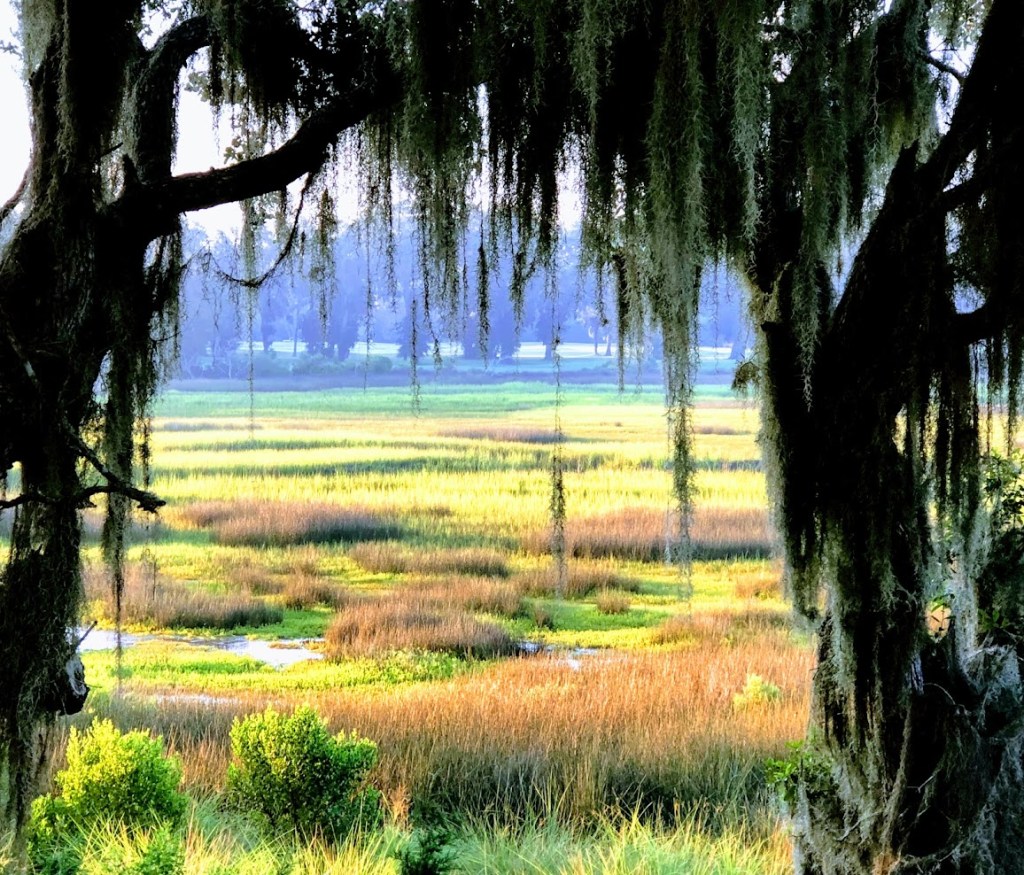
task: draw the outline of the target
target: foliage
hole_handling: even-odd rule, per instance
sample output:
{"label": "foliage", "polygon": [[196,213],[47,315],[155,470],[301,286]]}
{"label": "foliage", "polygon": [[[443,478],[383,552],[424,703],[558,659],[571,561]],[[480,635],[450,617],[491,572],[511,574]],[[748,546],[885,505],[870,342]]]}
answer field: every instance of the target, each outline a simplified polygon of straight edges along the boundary
{"label": "foliage", "polygon": [[798,808],[800,793],[813,792],[829,785],[829,771],[828,760],[820,752],[813,750],[806,741],[790,742],[788,755],[784,758],[765,760],[765,770],[767,782],[776,792],[785,812],[789,815],[794,815]]}
{"label": "foliage", "polygon": [[97,720],[82,732],[76,726],[71,728],[66,754],[67,764],[56,776],[57,794],[41,797],[33,807],[34,819],[40,831],[59,831],[63,822],[85,827],[100,819],[109,819],[140,827],[179,823],[186,812],[188,798],[178,790],[181,779],[181,764],[177,758],[164,756],[162,739],[140,731],[122,733],[108,720]]}
{"label": "foliage", "polygon": [[991,521],[990,542],[987,546],[987,555],[978,578],[978,621],[980,630],[989,643],[1013,645],[1020,653],[1024,647],[1024,523],[1024,476],[1020,452],[1007,457],[993,456],[988,459],[985,472],[984,491],[990,507]]}
{"label": "foliage", "polygon": [[733,707],[738,709],[775,703],[779,701],[781,694],[779,687],[757,674],[751,673],[747,677],[742,690],[733,696]]}
{"label": "foliage", "polygon": [[178,790],[182,774],[180,759],[164,756],[162,740],[140,731],[121,733],[110,720],[97,720],[84,733],[72,726],[67,748],[67,766],[56,775],[57,793],[34,800],[29,831],[29,856],[35,872],[76,874],[92,835],[99,831],[121,828],[146,837],[144,850],[134,863],[116,867],[134,875],[176,875],[182,870],[184,850],[175,830],[183,820],[188,803],[187,796]]}
{"label": "foliage", "polygon": [[380,820],[381,793],[368,784],[368,775],[377,762],[377,748],[374,743],[355,734],[331,736],[325,724],[311,707],[302,706],[289,717],[271,709],[234,722],[231,731],[231,744],[234,761],[228,769],[227,794],[232,804],[259,817],[271,831],[291,829],[304,836],[318,835],[330,840],[342,839],[356,826],[372,827]]}

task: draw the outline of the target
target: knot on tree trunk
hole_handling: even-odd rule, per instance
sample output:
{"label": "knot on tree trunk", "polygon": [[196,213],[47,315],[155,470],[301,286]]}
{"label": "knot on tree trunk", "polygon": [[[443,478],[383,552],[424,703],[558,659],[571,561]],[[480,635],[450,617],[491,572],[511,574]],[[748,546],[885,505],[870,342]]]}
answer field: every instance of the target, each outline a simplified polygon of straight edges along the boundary
{"label": "knot on tree trunk", "polygon": [[79,713],[83,708],[90,689],[85,682],[85,670],[80,654],[76,651],[57,673],[43,703],[43,710],[61,715],[71,715]]}

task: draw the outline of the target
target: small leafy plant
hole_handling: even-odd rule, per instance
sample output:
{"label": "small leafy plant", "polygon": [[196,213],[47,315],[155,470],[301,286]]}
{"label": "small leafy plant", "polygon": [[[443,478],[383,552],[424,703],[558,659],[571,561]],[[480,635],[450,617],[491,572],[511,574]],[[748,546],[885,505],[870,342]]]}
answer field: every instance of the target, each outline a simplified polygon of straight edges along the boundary
{"label": "small leafy plant", "polygon": [[451,826],[445,819],[440,808],[428,801],[418,800],[413,807],[413,821],[417,825],[408,842],[399,850],[395,856],[399,865],[399,875],[447,875],[455,870],[457,864],[455,851],[451,846],[454,836]]}
{"label": "small leafy plant", "polygon": [[[162,739],[140,731],[122,733],[108,720],[94,722],[84,733],[72,726],[67,749],[67,765],[55,778],[57,792],[35,799],[28,834],[29,855],[35,871],[58,873],[77,871],[85,836],[103,823],[116,823],[134,834],[153,829],[159,834],[152,857],[176,859],[178,841],[171,831],[182,823],[189,799],[178,789],[183,771],[178,758],[165,756]],[[162,868],[146,870],[165,872],[174,869],[161,864]]]}
{"label": "small leafy plant", "polygon": [[779,687],[757,674],[752,673],[747,675],[742,691],[734,695],[732,700],[734,709],[742,709],[752,706],[769,704],[777,702],[781,699],[781,691]]}
{"label": "small leafy plant", "polygon": [[821,793],[829,784],[831,780],[828,760],[805,741],[788,742],[788,755],[780,759],[768,759],[765,763],[766,783],[775,791],[785,813],[791,815],[795,812],[802,787],[812,797]]}
{"label": "small leafy plant", "polygon": [[332,840],[343,838],[356,824],[375,825],[381,818],[381,795],[368,782],[368,775],[378,759],[376,743],[355,734],[331,736],[324,722],[311,707],[302,706],[289,717],[270,709],[234,722],[231,732],[231,744],[234,761],[229,767],[227,779],[228,800],[238,809],[254,813],[271,833],[290,828],[305,837],[316,835]]}

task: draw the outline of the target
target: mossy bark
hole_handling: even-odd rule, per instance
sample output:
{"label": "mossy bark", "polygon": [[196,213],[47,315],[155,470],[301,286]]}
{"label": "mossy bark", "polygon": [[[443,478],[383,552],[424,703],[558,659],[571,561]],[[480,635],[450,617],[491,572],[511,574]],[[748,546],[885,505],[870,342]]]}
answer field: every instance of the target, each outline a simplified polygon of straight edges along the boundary
{"label": "mossy bark", "polygon": [[47,498],[18,507],[13,526],[9,556],[0,581],[0,726],[3,730],[5,769],[10,785],[0,789],[0,800],[4,800],[3,822],[16,825],[23,822],[41,770],[45,768],[47,752],[39,747],[40,732],[55,715],[60,702],[66,665],[73,654],[76,643],[68,638],[78,619],[81,583],[79,569],[80,524],[76,500],[79,489],[76,454],[68,451],[66,435],[61,427],[53,427],[35,457],[22,463],[22,487]]}
{"label": "mossy bark", "polygon": [[[908,149],[893,174],[884,204],[858,255],[839,304],[814,348],[809,381],[802,347],[786,324],[767,321],[762,325],[769,419],[775,429],[772,464],[782,501],[781,518],[799,605],[812,617],[821,611],[809,746],[802,761],[793,811],[797,869],[808,874],[971,872],[1015,871],[1024,835],[1024,802],[1018,788],[1024,765],[1024,709],[1016,649],[979,637],[975,585],[992,557],[981,529],[978,432],[969,347],[946,268],[946,230],[929,164]],[[961,460],[956,497],[937,490],[934,433],[945,432],[950,454]],[[946,627],[930,630],[926,621],[930,603],[941,596],[956,599]],[[770,258],[780,278],[773,291],[784,296],[789,268]]]}

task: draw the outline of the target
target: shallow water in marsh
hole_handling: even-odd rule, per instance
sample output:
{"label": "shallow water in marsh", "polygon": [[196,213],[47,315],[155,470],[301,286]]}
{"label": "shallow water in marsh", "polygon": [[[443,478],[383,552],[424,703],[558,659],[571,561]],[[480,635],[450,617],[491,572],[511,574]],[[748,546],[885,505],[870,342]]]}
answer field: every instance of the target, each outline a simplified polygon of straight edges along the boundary
{"label": "shallow water in marsh", "polygon": [[[218,649],[254,659],[277,668],[287,667],[306,660],[321,660],[325,655],[306,646],[316,639],[285,639],[272,641],[251,639],[241,636],[232,636],[224,638],[202,637],[142,635],[121,632],[121,647],[130,647],[142,642],[155,641]],[[79,646],[80,651],[91,651],[113,649],[117,647],[117,634],[115,630],[93,629],[87,633],[82,628],[77,635],[85,635]]]}

